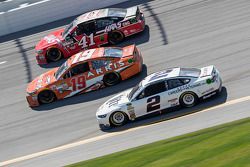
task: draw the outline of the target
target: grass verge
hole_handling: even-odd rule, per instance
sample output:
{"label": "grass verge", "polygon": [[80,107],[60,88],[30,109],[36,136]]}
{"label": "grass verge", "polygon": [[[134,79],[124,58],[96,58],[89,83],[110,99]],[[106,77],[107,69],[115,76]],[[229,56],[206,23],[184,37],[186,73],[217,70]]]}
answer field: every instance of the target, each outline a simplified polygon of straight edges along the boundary
{"label": "grass verge", "polygon": [[94,159],[85,161],[70,165],[69,167],[185,167],[205,167],[210,166],[217,167],[250,167],[250,118],[246,118],[241,120],[206,129],[192,133],[168,139],[123,151]]}

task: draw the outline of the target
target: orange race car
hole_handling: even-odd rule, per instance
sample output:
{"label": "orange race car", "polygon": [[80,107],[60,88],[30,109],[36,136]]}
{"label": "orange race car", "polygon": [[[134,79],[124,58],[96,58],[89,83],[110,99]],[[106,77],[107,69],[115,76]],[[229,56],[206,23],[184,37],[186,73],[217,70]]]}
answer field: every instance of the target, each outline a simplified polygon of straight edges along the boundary
{"label": "orange race car", "polygon": [[105,86],[111,86],[117,84],[120,80],[124,80],[140,72],[141,73],[143,60],[140,52],[135,45],[132,45],[121,48],[119,47],[105,47],[93,49],[88,50],[80,52],[76,54],[67,60],[64,64],[45,73],[36,78],[28,85],[27,90],[27,100],[30,106],[33,107],[52,102],[59,99],[63,99],[74,95],[87,92],[101,88]]}

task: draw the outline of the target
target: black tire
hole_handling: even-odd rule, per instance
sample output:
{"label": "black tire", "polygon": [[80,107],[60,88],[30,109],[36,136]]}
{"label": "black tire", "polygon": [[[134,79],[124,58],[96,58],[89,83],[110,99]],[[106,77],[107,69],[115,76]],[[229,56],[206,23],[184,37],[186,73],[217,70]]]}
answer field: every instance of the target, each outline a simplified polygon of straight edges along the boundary
{"label": "black tire", "polygon": [[128,116],[124,113],[120,111],[115,111],[117,112],[112,113],[110,117],[110,122],[112,126],[117,126],[115,127],[120,126],[121,126],[127,123],[128,119]]}
{"label": "black tire", "polygon": [[125,37],[123,33],[119,31],[113,31],[115,32],[110,32],[108,36],[108,39],[109,43],[114,45],[119,43],[123,41]]}
{"label": "black tire", "polygon": [[187,92],[183,93],[180,97],[180,102],[181,106],[189,108],[190,107],[192,107],[196,105],[198,101],[198,98],[196,94],[192,92]]}
{"label": "black tire", "polygon": [[51,103],[56,100],[56,96],[54,92],[50,90],[45,90],[41,92],[40,92],[38,96],[38,100],[40,104],[46,104]]}
{"label": "black tire", "polygon": [[105,74],[104,79],[103,77],[103,81],[105,85],[106,86],[111,86],[115,85],[119,83],[121,78],[119,74],[115,72],[113,72],[111,73]]}
{"label": "black tire", "polygon": [[59,61],[62,57],[62,54],[60,50],[56,48],[50,48],[47,52],[47,60],[50,62],[55,62]]}

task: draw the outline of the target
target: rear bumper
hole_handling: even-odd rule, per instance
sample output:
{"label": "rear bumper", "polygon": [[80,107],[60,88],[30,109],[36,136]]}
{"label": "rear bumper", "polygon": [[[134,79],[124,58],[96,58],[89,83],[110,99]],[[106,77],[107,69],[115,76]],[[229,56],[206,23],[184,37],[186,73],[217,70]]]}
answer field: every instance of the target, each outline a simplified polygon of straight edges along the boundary
{"label": "rear bumper", "polygon": [[202,96],[201,95],[201,99],[206,99],[212,96],[217,95],[220,93],[221,93],[222,89],[222,81],[220,77],[219,76],[218,82],[218,86],[211,92],[209,92],[205,94]]}

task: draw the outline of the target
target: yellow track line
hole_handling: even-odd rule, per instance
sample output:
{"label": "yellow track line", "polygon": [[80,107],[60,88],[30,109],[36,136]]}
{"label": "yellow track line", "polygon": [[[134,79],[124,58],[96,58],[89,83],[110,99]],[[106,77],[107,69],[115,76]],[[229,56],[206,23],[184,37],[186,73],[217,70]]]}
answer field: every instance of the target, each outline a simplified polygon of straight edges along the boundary
{"label": "yellow track line", "polygon": [[[122,134],[123,134],[140,129],[147,127],[152,126],[163,123],[164,122],[158,122],[158,123],[146,125],[138,127],[133,128],[119,132],[115,132],[98,136],[92,138],[86,139],[80,141],[67,144],[53,148],[39,152],[16,158],[9,160],[1,162],[0,161],[0,166],[3,166],[12,164],[18,162],[27,160],[41,156],[56,152],[63,150],[69,149],[75,147],[92,142],[101,140]],[[250,96],[246,96],[238,99],[232,100],[222,104],[206,109],[186,115],[168,121],[173,121],[177,119],[180,119],[185,116],[186,117],[203,112],[209,111],[211,110],[220,108],[235,104],[242,102],[248,101],[250,100]]]}

